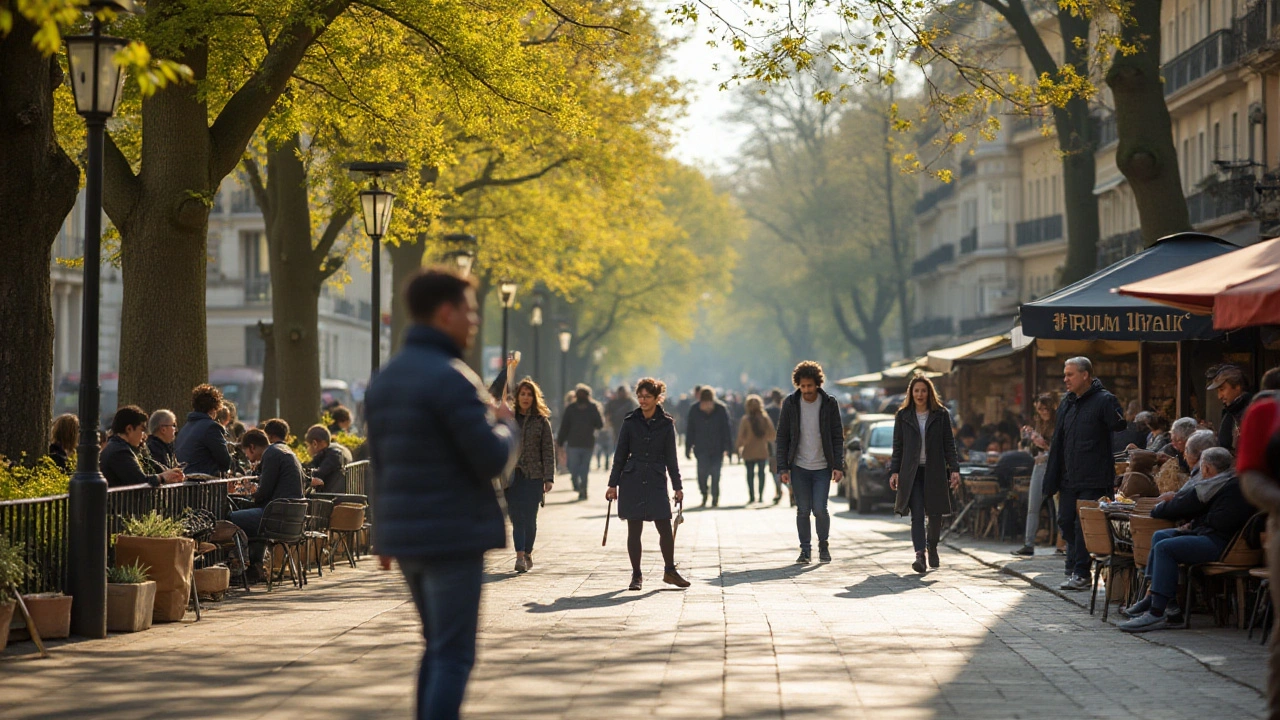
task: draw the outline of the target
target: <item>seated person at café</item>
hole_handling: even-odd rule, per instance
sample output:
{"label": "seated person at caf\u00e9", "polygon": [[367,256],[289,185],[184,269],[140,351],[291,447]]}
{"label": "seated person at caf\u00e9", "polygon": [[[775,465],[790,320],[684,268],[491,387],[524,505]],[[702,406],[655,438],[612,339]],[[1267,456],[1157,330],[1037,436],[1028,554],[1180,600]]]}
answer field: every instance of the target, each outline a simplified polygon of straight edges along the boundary
{"label": "seated person at caf\u00e9", "polygon": [[330,432],[321,424],[310,426],[305,437],[306,446],[312,458],[305,467],[313,469],[311,485],[317,492],[343,494],[347,492],[344,468],[352,461],[351,453],[345,446],[331,442]]}
{"label": "seated person at caf\u00e9", "polygon": [[1118,627],[1125,632],[1144,632],[1167,628],[1181,612],[1172,602],[1176,597],[1180,565],[1194,565],[1218,560],[1231,539],[1240,531],[1256,511],[1243,495],[1230,452],[1223,448],[1213,447],[1202,452],[1200,463],[1202,479],[1190,491],[1182,492],[1156,505],[1151,512],[1151,517],[1190,523],[1178,528],[1158,530],[1152,536],[1149,562],[1146,570],[1151,589],[1143,599],[1120,612],[1131,619]]}
{"label": "seated person at caf\u00e9", "polygon": [[1019,450],[1005,452],[999,455],[998,459],[992,471],[1002,488],[1008,489],[1013,487],[1014,477],[1024,477],[1029,478],[1034,468],[1035,461],[1031,454],[1025,451]]}
{"label": "seated person at caf\u00e9", "polygon": [[1160,456],[1157,461],[1163,464],[1166,459],[1172,458],[1177,460],[1177,464],[1183,474],[1189,474],[1191,469],[1183,456],[1185,451],[1187,441],[1199,428],[1197,421],[1190,417],[1183,417],[1173,422],[1169,432],[1169,442],[1160,449]]}
{"label": "seated person at caf\u00e9", "polygon": [[1169,420],[1159,413],[1150,412],[1145,421],[1150,431],[1146,440],[1145,449],[1149,451],[1159,452],[1171,442],[1170,425]]}
{"label": "seated person at caf\u00e9", "polygon": [[111,427],[112,433],[99,457],[100,467],[109,487],[120,487],[145,484],[156,486],[166,483],[178,483],[184,480],[182,469],[175,468],[152,474],[145,473],[138,454],[146,433],[148,417],[141,409],[133,405],[128,405],[118,409],[113,418]]}
{"label": "seated person at caf\u00e9", "polygon": [[1147,450],[1139,450],[1135,449],[1129,451],[1128,467],[1123,475],[1119,478],[1118,493],[1130,498],[1146,497],[1150,498],[1158,496],[1160,493],[1153,476],[1158,457],[1157,453]]}
{"label": "seated person at caf\u00e9", "polygon": [[192,410],[189,414],[175,441],[177,461],[186,465],[184,469],[187,474],[201,474],[218,477],[230,470],[232,462],[223,427],[215,419],[223,403],[221,391],[216,387],[206,383],[195,387],[192,393]]}
{"label": "seated person at caf\u00e9", "polygon": [[[1185,444],[1183,455],[1183,461],[1192,469],[1188,475],[1170,475],[1163,472],[1157,476],[1157,485],[1163,496],[1192,487],[1203,478],[1201,468],[1201,457],[1203,452],[1211,448],[1218,447],[1216,434],[1210,430],[1198,430],[1190,436]],[[1166,468],[1172,467],[1174,463],[1166,462]]]}
{"label": "seated person at caf\u00e9", "polygon": [[344,432],[349,432],[352,424],[352,416],[349,409],[341,405],[337,405],[328,411],[333,422],[327,428],[332,436]]}
{"label": "seated person at caf\u00e9", "polygon": [[157,465],[166,469],[178,467],[174,442],[177,433],[176,416],[169,410],[161,409],[153,412],[148,421],[148,433],[146,441],[146,447],[152,461]]}
{"label": "seated person at caf\u00e9", "polygon": [[[241,447],[250,460],[258,465],[258,479],[252,500],[254,507],[233,511],[227,518],[241,529],[251,538],[257,537],[266,505],[275,499],[299,499],[303,498],[301,465],[297,457],[285,443],[289,430],[287,423],[279,419],[272,419],[265,422],[262,430],[256,429],[247,430],[241,441]],[[249,578],[251,583],[261,578],[262,554],[263,545],[259,543],[250,543]]]}

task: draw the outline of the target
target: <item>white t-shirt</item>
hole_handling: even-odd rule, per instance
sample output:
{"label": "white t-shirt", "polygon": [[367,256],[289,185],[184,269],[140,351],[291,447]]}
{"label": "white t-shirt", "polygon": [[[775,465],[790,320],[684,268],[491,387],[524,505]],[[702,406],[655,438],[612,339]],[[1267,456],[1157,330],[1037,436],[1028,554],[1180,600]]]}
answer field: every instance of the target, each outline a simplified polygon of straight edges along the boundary
{"label": "white t-shirt", "polygon": [[820,423],[821,397],[810,403],[800,396],[798,405],[800,406],[800,435],[795,462],[795,466],[808,470],[822,470],[828,468],[828,463],[822,449]]}
{"label": "white t-shirt", "polygon": [[926,444],[924,440],[927,423],[930,414],[928,411],[922,412],[917,411],[916,415],[920,430],[921,438],[922,438],[919,459],[920,466],[926,465]]}

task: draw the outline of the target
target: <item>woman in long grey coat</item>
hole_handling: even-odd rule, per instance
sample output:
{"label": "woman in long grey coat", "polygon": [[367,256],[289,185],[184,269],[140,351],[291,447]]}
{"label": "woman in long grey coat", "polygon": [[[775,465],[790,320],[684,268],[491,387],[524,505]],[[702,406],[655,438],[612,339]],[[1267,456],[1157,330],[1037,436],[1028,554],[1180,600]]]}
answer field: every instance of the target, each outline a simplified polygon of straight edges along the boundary
{"label": "woman in long grey coat", "polygon": [[628,552],[632,568],[631,590],[640,590],[642,586],[641,561],[642,553],[641,536],[645,522],[653,522],[659,534],[661,550],[665,565],[664,582],[686,588],[690,584],[677,573],[674,561],[674,541],[667,481],[669,474],[676,501],[682,503],[683,495],[678,459],[674,421],[659,404],[667,388],[663,382],[652,378],[643,378],[636,384],[635,397],[640,407],[626,416],[619,432],[606,500],[618,499],[618,517],[628,522]]}
{"label": "woman in long grey coat", "polygon": [[905,401],[896,414],[889,484],[897,493],[895,512],[900,515],[911,514],[913,546],[917,556],[911,567],[918,573],[926,572],[925,557],[927,548],[929,567],[939,568],[940,560],[937,550],[941,527],[941,516],[951,512],[950,493],[960,482],[959,468],[949,412],[942,404],[933,383],[926,377],[918,375],[910,381]]}

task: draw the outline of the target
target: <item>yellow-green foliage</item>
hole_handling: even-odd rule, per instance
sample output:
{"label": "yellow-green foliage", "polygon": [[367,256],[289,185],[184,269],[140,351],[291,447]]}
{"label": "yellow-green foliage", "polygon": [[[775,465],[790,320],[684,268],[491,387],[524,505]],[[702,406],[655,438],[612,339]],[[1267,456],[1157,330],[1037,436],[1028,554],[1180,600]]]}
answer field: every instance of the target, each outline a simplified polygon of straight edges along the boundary
{"label": "yellow-green foliage", "polygon": [[157,510],[152,510],[149,514],[139,517],[132,517],[124,519],[124,530],[120,535],[154,538],[175,538],[184,536],[185,528],[180,520],[163,516]]}
{"label": "yellow-green foliage", "polygon": [[142,564],[139,558],[131,565],[108,567],[107,576],[108,583],[123,584],[136,584],[148,581],[150,567]]}
{"label": "yellow-green foliage", "polygon": [[25,560],[22,546],[12,544],[5,535],[0,535],[0,603],[8,602],[13,599],[5,589],[10,586],[20,586],[29,574],[30,569]]}
{"label": "yellow-green foliage", "polygon": [[70,476],[56,465],[50,457],[41,458],[30,466],[19,463],[11,463],[6,459],[0,456],[0,501],[46,497],[66,493]]}

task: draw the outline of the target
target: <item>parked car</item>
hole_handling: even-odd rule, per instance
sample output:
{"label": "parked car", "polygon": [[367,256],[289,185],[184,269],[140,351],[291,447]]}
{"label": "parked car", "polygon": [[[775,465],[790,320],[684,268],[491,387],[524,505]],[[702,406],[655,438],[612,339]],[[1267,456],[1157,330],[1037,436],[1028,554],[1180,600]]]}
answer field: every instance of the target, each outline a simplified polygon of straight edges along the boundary
{"label": "parked car", "polygon": [[886,420],[892,420],[894,416],[885,414],[873,413],[861,413],[846,426],[845,465],[847,471],[838,485],[837,491],[840,497],[847,498],[853,498],[852,485],[856,476],[856,472],[865,444],[865,430],[872,424]]}
{"label": "parked car", "polygon": [[865,424],[861,437],[857,438],[858,462],[852,466],[854,477],[849,485],[847,497],[851,508],[862,514],[870,512],[876,503],[893,502],[896,494],[888,486],[888,468],[893,449],[894,420],[882,420]]}

